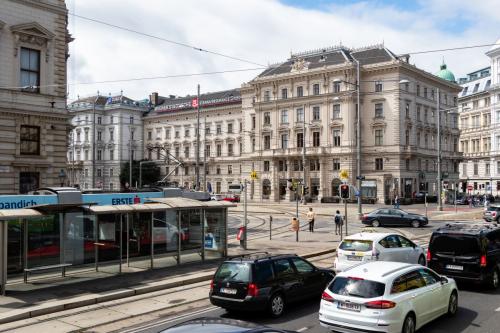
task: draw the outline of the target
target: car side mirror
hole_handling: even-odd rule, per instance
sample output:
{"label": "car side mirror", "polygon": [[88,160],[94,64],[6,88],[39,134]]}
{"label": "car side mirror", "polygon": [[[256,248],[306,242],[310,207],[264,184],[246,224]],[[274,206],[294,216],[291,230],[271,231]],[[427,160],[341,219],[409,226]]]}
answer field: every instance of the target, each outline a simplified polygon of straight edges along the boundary
{"label": "car side mirror", "polygon": [[442,276],[441,279],[441,283],[442,285],[448,283],[449,282],[447,278],[444,276]]}

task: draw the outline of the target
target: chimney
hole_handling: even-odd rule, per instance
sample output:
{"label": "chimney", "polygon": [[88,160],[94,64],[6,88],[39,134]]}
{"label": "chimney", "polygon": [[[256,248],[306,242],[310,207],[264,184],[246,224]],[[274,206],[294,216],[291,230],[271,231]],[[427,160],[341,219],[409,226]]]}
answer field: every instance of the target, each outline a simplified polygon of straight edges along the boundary
{"label": "chimney", "polygon": [[155,106],[158,105],[158,94],[157,92],[153,92],[150,96],[150,100],[151,104]]}

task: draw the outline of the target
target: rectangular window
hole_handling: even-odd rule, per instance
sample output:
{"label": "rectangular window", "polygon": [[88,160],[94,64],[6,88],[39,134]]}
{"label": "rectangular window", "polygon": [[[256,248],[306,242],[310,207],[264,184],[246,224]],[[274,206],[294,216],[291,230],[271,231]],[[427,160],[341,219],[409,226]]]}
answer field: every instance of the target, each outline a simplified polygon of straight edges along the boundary
{"label": "rectangular window", "polygon": [[222,155],[222,148],[221,144],[217,144],[216,147],[216,155],[217,157],[221,157]]}
{"label": "rectangular window", "polygon": [[304,110],[303,108],[299,108],[297,109],[296,110],[296,121],[299,122],[304,122]]}
{"label": "rectangular window", "polygon": [[148,137],[147,135],[148,139],[148,140],[152,140],[152,131],[148,131]]}
{"label": "rectangular window", "polygon": [[186,147],[185,146],[184,151],[185,158],[189,158],[190,154],[190,147]]}
{"label": "rectangular window", "polygon": [[378,81],[379,82],[375,82],[375,92],[382,92],[383,88],[383,86],[382,82]]}
{"label": "rectangular window", "polygon": [[478,174],[478,163],[474,163],[473,166],[474,175],[477,176]]}
{"label": "rectangular window", "polygon": [[297,89],[297,97],[303,97],[303,88],[302,86],[298,86]]}
{"label": "rectangular window", "polygon": [[485,165],[485,175],[488,176],[490,175],[490,165],[491,164],[487,163]]}
{"label": "rectangular window", "polygon": [[428,90],[425,86],[424,88],[424,98],[427,98],[428,96]]}
{"label": "rectangular window", "polygon": [[20,73],[20,84],[23,91],[29,92],[33,92],[38,93],[40,84],[40,51],[27,48],[21,48]]}
{"label": "rectangular window", "polygon": [[379,146],[383,145],[383,130],[379,129],[377,130],[375,130],[375,145],[378,146]]}
{"label": "rectangular window", "polygon": [[339,82],[334,82],[333,85],[333,92],[335,93],[339,93],[341,89],[341,83]]}
{"label": "rectangular window", "polygon": [[179,131],[175,131],[175,138],[180,138],[180,132]]}
{"label": "rectangular window", "polygon": [[109,176],[112,177],[114,176],[114,170],[115,169],[111,168],[109,170]]}
{"label": "rectangular window", "polygon": [[417,85],[416,88],[416,95],[419,96],[420,96],[420,85]]}
{"label": "rectangular window", "polygon": [[383,170],[383,158],[376,158],[375,161],[375,170],[379,170],[377,171]]}
{"label": "rectangular window", "polygon": [[130,124],[134,124],[134,118],[132,115],[129,119]]}
{"label": "rectangular window", "polygon": [[287,149],[288,147],[288,134],[282,134],[281,137],[281,148],[283,149]]}
{"label": "rectangular window", "polygon": [[296,147],[301,148],[303,147],[304,143],[303,137],[303,133],[297,133],[296,137],[297,141],[296,143]]}
{"label": "rectangular window", "polygon": [[183,175],[189,175],[189,167],[188,166],[184,166],[184,167],[185,174]]}
{"label": "rectangular window", "polygon": [[255,129],[256,127],[256,119],[255,115],[252,115],[252,129]]}
{"label": "rectangular window", "polygon": [[376,103],[375,106],[375,118],[382,118],[384,116],[383,111],[383,103]]}
{"label": "rectangular window", "polygon": [[313,95],[319,95],[320,93],[320,85],[318,84],[313,84]]}
{"label": "rectangular window", "polygon": [[97,134],[97,139],[98,141],[102,141],[102,131],[98,131]]}
{"label": "rectangular window", "polygon": [[221,174],[221,168],[218,164],[216,167],[216,174],[219,175]]}
{"label": "rectangular window", "polygon": [[211,135],[211,131],[209,126],[208,125],[205,129],[205,134],[207,135]]}
{"label": "rectangular window", "polygon": [[89,160],[89,152],[90,151],[86,150],[84,152],[84,160]]}
{"label": "rectangular window", "polygon": [[339,130],[333,130],[333,146],[335,147],[339,147],[341,144],[341,131]]}
{"label": "rectangular window", "polygon": [[335,119],[340,119],[340,104],[334,104],[333,107],[333,113],[332,118]]}
{"label": "rectangular window", "polygon": [[315,131],[314,133],[313,131],[313,147],[319,147],[320,145],[320,132]]}
{"label": "rectangular window", "polygon": [[288,92],[287,88],[283,88],[281,91],[281,95],[282,99],[287,99],[288,97]]}
{"label": "rectangular window", "polygon": [[270,112],[265,112],[264,115],[264,125],[270,125],[271,123],[271,119]]}
{"label": "rectangular window", "polygon": [[279,160],[278,167],[279,171],[287,171],[287,161],[285,160]]}
{"label": "rectangular window", "polygon": [[234,144],[230,143],[228,145],[228,156],[233,156],[233,145]]}
{"label": "rectangular window", "polygon": [[281,123],[284,124],[288,124],[288,110],[282,110],[281,113]]}
{"label": "rectangular window", "polygon": [[270,101],[270,92],[269,90],[265,90],[264,93],[264,101],[266,102]]}
{"label": "rectangular window", "polygon": [[417,106],[416,117],[417,117],[417,121],[420,121],[421,119],[421,107],[419,106]]}
{"label": "rectangular window", "polygon": [[97,177],[102,177],[102,169],[98,168],[97,171]]}
{"label": "rectangular window", "polygon": [[269,172],[270,170],[270,161],[264,161],[264,168],[263,168],[265,172]]}
{"label": "rectangular window", "polygon": [[227,168],[228,166],[228,174],[232,174],[232,165],[228,165]]}
{"label": "rectangular window", "polygon": [[318,106],[314,106],[313,109],[313,120],[320,120],[320,107]]}
{"label": "rectangular window", "polygon": [[336,171],[340,170],[340,160],[339,158],[335,158],[334,160],[333,158],[333,170]]}
{"label": "rectangular window", "polygon": [[114,116],[110,116],[110,124],[114,124]]}
{"label": "rectangular window", "polygon": [[406,159],[405,162],[405,166],[407,171],[410,171],[410,159]]}
{"label": "rectangular window", "polygon": [[109,158],[110,160],[114,160],[114,151],[112,148],[109,152]]}
{"label": "rectangular window", "polygon": [[40,155],[40,126],[35,126],[21,125],[20,130],[20,155]]}
{"label": "rectangular window", "polygon": [[210,153],[211,147],[210,145],[206,145],[205,148],[205,155],[206,157],[210,157]]}
{"label": "rectangular window", "polygon": [[405,114],[406,118],[409,118],[410,116],[410,103],[406,103],[405,106]]}
{"label": "rectangular window", "polygon": [[186,139],[188,137],[190,137],[190,130],[189,129],[185,129],[185,135]]}
{"label": "rectangular window", "polygon": [[410,145],[410,130],[407,129],[405,132],[405,143],[407,146]]}
{"label": "rectangular window", "polygon": [[102,160],[102,150],[97,150],[97,159],[98,161]]}
{"label": "rectangular window", "polygon": [[227,126],[227,130],[229,134],[232,134],[233,132],[233,124],[231,123],[230,122]]}
{"label": "rectangular window", "polygon": [[252,152],[255,152],[256,143],[256,139],[254,138],[252,138],[251,149]]}
{"label": "rectangular window", "polygon": [[221,124],[217,124],[216,127],[216,133],[217,135],[221,135],[222,133],[222,129]]}
{"label": "rectangular window", "polygon": [[270,137],[271,136],[268,135],[264,136],[264,149],[268,150],[269,148],[270,150]]}
{"label": "rectangular window", "polygon": [[110,141],[114,141],[114,129],[110,128],[112,129],[109,129],[109,131]]}
{"label": "rectangular window", "polygon": [[97,124],[102,124],[102,117],[98,116],[100,117],[97,117]]}

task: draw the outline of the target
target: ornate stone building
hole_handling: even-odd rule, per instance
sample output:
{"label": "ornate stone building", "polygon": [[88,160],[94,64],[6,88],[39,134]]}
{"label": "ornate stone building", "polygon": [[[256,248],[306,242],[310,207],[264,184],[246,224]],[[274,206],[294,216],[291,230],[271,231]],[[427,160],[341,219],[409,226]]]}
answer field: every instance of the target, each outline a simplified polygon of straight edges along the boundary
{"label": "ornate stone building", "polygon": [[120,94],[113,96],[94,96],[77,100],[67,105],[71,118],[72,129],[69,136],[68,157],[68,183],[72,186],[77,186],[82,189],[99,188],[108,191],[118,191],[121,187],[119,176],[124,162],[129,162],[131,157],[135,160],[141,160],[143,156],[143,116],[150,106],[147,101],[135,101]]}
{"label": "ornate stone building", "polygon": [[58,186],[66,182],[66,141],[68,129],[68,114],[66,110],[66,61],[68,57],[68,43],[72,40],[67,30],[67,10],[64,0],[2,0],[0,4],[0,188],[0,194],[25,193],[37,187]]}
{"label": "ornate stone building", "polygon": [[[150,100],[155,107],[144,119],[144,137],[146,157],[150,160],[157,161],[161,168],[162,176],[170,175],[167,180],[184,187],[193,188],[196,183],[195,169],[196,165],[197,117],[196,96],[177,97],[173,96],[163,97],[153,93]],[[243,148],[242,144],[245,134],[243,128],[241,106],[241,98],[239,89],[202,94],[200,98],[200,184],[203,189],[204,170],[202,162],[206,159],[206,179],[207,187],[210,192],[221,193],[227,192],[230,184],[237,184],[242,181],[240,160]],[[170,155],[183,164],[176,168],[177,163],[173,158],[165,158]]]}
{"label": "ornate stone building", "polygon": [[[440,110],[447,110],[457,106],[457,94],[461,89],[457,84],[424,71],[408,63],[409,56],[398,56],[381,45],[357,49],[349,49],[341,46],[292,55],[290,59],[270,67],[253,80],[242,85],[243,139],[242,171],[245,178],[253,170],[257,171],[259,179],[251,182],[251,198],[258,200],[290,200],[290,191],[286,190],[286,179],[303,179],[305,170],[306,183],[313,198],[338,195],[339,176],[340,170],[348,170],[350,184],[356,184],[356,102],[356,60],[360,62],[361,174],[365,178],[361,183],[361,191],[364,197],[376,197],[381,200],[388,199],[396,194],[402,197],[411,197],[416,191],[427,191],[432,195],[437,195],[437,89],[440,89]],[[442,170],[449,180],[458,180],[458,166],[461,156],[458,150],[458,123],[456,114],[441,111]],[[305,144],[305,166],[301,153]]]}

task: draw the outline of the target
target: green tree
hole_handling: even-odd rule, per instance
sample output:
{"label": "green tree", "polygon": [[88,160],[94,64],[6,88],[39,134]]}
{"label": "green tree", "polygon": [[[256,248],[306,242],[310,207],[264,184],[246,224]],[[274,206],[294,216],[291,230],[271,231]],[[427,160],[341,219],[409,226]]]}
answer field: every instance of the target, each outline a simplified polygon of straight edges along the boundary
{"label": "green tree", "polygon": [[[152,185],[160,180],[160,167],[155,163],[142,163],[142,185]],[[132,166],[132,183],[129,187],[134,187],[139,186],[140,182],[139,178],[140,174],[139,168],[140,164],[139,161],[133,161]],[[130,166],[129,162],[123,162],[120,175],[120,182],[122,187],[125,187],[125,184],[129,183],[129,174]]]}

